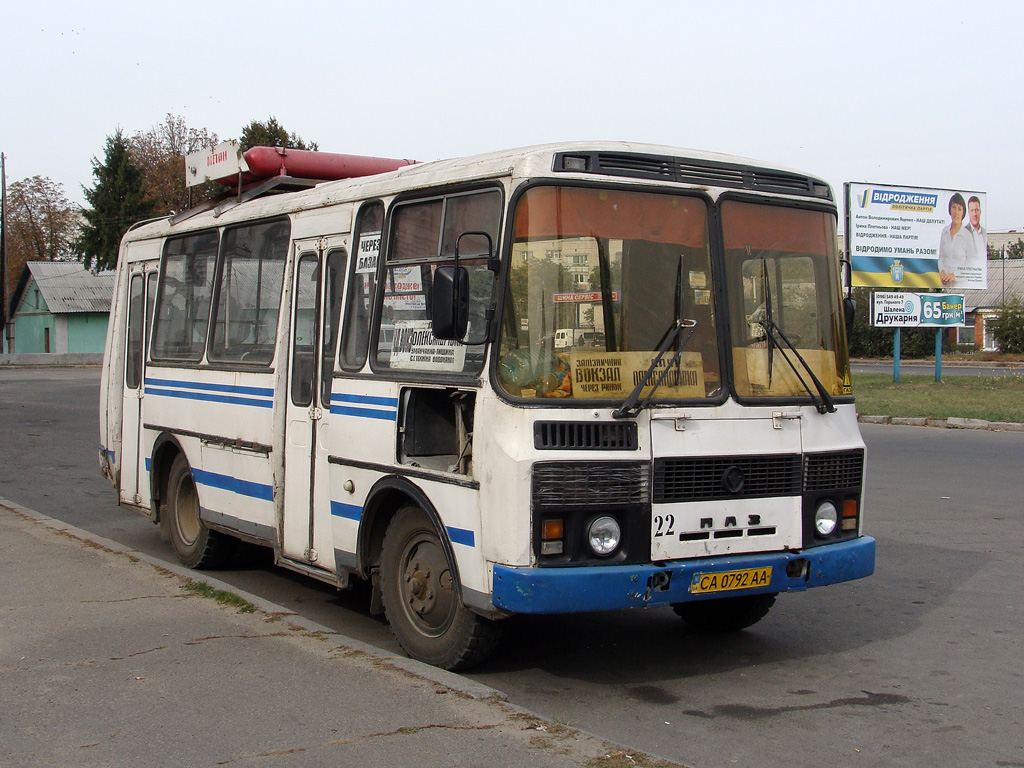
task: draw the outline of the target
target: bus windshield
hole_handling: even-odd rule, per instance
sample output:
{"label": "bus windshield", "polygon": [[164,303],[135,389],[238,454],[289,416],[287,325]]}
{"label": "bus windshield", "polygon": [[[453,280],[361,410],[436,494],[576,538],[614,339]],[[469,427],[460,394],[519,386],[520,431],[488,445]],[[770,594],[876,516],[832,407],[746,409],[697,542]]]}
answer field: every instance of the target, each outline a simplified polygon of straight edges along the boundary
{"label": "bus windshield", "polygon": [[[665,400],[717,398],[721,387],[709,246],[707,202],[701,197],[594,188],[537,186],[522,195],[515,210],[509,281],[503,314],[498,380],[505,393],[518,398],[626,399],[654,366],[654,370],[642,394]],[[687,320],[685,331],[679,334],[676,319]],[[666,343],[670,349],[659,358],[658,351]]]}
{"label": "bus windshield", "polygon": [[808,397],[816,401],[850,393],[848,352],[840,314],[840,286],[835,249],[835,223],[832,213],[727,200],[721,205],[731,346],[735,391],[738,398],[777,397]]}

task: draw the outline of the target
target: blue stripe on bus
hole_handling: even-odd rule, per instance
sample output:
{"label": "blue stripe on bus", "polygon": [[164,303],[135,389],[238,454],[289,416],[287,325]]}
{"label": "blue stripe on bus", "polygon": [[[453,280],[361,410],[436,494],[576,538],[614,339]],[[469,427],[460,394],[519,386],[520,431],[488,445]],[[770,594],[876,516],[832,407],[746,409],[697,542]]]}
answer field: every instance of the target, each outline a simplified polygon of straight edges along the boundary
{"label": "blue stripe on bus", "polygon": [[354,505],[338,502],[331,500],[331,515],[356,521],[361,520],[362,511],[362,507]]}
{"label": "blue stripe on bus", "polygon": [[336,406],[332,405],[330,409],[330,413],[335,414],[366,418],[379,419],[393,421],[397,420],[397,410],[392,411]]}
{"label": "blue stripe on bus", "polygon": [[273,501],[273,489],[271,485],[244,480],[227,475],[196,469],[192,469],[193,478],[197,484],[229,491],[241,495],[267,501]]}
{"label": "blue stripe on bus", "polygon": [[146,377],[145,385],[154,385],[162,387],[167,387],[231,393],[241,395],[249,395],[272,398],[274,394],[273,388],[243,386],[181,381]]}
{"label": "blue stripe on bus", "polygon": [[446,529],[452,542],[456,544],[460,544],[471,547],[475,547],[475,536],[473,531],[469,530],[446,526]]}
{"label": "blue stripe on bus", "polygon": [[332,395],[329,412],[333,414],[392,421],[397,419],[398,398],[340,393]]}
{"label": "blue stripe on bus", "polygon": [[365,404],[388,406],[396,409],[398,404],[398,398],[362,395],[346,394],[333,394],[330,401],[335,402],[341,402]]}
{"label": "blue stripe on bus", "polygon": [[145,395],[161,396],[184,399],[242,405],[266,408],[273,408],[273,400],[262,400],[224,395],[209,394],[201,392],[178,391],[146,386]]}

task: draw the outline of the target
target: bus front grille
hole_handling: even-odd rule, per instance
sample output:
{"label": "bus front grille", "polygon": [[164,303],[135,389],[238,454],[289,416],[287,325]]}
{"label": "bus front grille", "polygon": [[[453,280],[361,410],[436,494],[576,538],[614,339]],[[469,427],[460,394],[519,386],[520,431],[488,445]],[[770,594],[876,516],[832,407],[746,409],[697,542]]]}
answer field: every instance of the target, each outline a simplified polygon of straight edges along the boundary
{"label": "bus front grille", "polygon": [[655,460],[653,500],[655,504],[694,501],[704,501],[735,498],[759,498],[797,495],[801,494],[801,458],[799,454],[784,455],[660,458]]}
{"label": "bus front grille", "polygon": [[686,457],[659,458],[654,461],[652,498],[655,504],[746,498],[762,498],[790,496],[834,490],[860,488],[863,475],[864,450],[856,450],[817,453],[752,456]]}
{"label": "bus front grille", "polygon": [[862,484],[864,461],[864,452],[862,448],[849,451],[807,454],[805,458],[804,491],[813,492],[849,488],[860,488]]}
{"label": "bus front grille", "polygon": [[534,508],[572,508],[598,505],[603,507],[612,506],[646,504],[649,497],[648,466],[647,462],[539,462],[533,466],[532,491]]}

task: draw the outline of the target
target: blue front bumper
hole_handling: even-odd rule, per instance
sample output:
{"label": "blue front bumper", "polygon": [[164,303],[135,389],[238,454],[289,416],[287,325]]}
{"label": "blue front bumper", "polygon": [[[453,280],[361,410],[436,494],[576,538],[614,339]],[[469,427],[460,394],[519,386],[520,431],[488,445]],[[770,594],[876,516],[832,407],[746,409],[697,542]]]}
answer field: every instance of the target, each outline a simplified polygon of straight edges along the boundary
{"label": "blue front bumper", "polygon": [[[536,614],[580,612],[667,605],[693,600],[754,594],[798,591],[866,577],[874,572],[876,542],[872,537],[863,536],[856,539],[797,552],[756,553],[683,561],[662,565],[633,565],[532,568],[514,568],[498,565],[494,566],[492,602],[495,606],[511,612]],[[765,586],[728,592],[696,595],[690,592],[695,576],[768,566],[772,568],[770,583]],[[795,566],[788,571],[800,573],[795,576],[787,576],[787,565],[798,560],[807,561],[807,568]]]}

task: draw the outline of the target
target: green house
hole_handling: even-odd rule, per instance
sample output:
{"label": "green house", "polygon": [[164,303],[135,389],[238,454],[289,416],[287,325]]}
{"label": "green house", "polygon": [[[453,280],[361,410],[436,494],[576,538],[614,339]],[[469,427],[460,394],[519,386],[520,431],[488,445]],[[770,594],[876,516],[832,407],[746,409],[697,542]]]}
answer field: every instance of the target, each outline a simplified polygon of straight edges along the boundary
{"label": "green house", "polygon": [[14,338],[12,350],[3,350],[15,354],[38,353],[73,354],[80,353],[103,353],[110,308],[116,273],[112,271],[95,274],[85,269],[81,263],[37,261],[26,264],[12,295]]}

